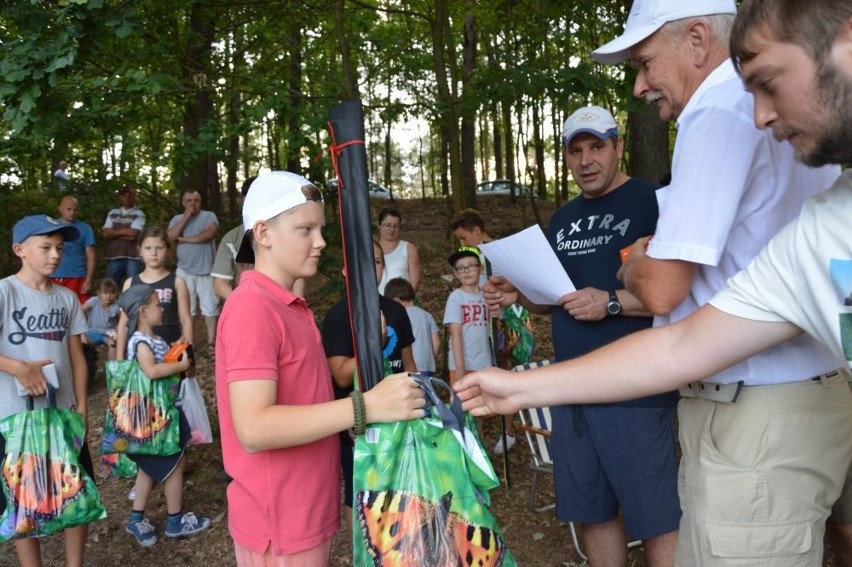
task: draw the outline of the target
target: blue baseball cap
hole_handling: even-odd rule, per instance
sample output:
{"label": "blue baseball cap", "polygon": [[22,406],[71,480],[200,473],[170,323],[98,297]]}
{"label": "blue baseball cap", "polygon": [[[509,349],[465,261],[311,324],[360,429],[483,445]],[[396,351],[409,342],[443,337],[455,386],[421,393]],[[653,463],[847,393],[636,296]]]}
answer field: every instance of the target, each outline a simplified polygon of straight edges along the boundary
{"label": "blue baseball cap", "polygon": [[77,240],[80,236],[79,232],[75,227],[63,223],[45,214],[25,216],[17,222],[13,228],[13,244],[19,244],[25,241],[29,237],[37,235],[49,235],[57,232],[61,232],[65,241]]}

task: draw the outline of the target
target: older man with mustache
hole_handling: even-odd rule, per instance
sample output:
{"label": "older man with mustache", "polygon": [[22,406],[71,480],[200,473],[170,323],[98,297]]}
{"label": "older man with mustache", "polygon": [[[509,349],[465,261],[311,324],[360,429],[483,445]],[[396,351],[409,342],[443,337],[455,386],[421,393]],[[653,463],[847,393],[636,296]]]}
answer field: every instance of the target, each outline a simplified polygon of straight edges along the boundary
{"label": "older man with mustache", "polygon": [[[806,199],[830,186],[840,171],[835,167],[809,168],[796,161],[792,147],[774,140],[771,131],[756,129],[753,119],[753,97],[745,89],[730,58],[728,42],[736,11],[734,0],[636,0],[622,35],[592,53],[599,62],[611,64],[629,60],[637,71],[633,93],[658,107],[661,120],[675,120],[677,131],[672,168],[672,181],[664,193],[657,230],[651,242],[641,241],[621,271],[625,284],[657,317],[656,325],[678,322],[708,302],[733,275],[745,267],[780,229],[795,217]],[[679,419],[684,457],[681,467],[681,500],[684,510],[678,556],[686,563],[708,552],[692,521],[696,518],[723,517],[731,511],[724,497],[708,504],[701,496],[707,488],[741,464],[720,467],[701,442],[708,407],[716,408],[712,426],[720,445],[747,447],[751,441],[740,440],[748,396],[736,403],[738,393],[744,389],[800,382],[835,371],[839,362],[811,337],[799,336],[714,375],[691,388],[681,388]],[[767,497],[763,503],[769,508],[777,507],[777,500]],[[729,491],[729,498],[739,498],[737,491]]]}
{"label": "older man with mustache", "polygon": [[[799,211],[803,197],[826,189],[837,168],[808,169],[795,163],[794,156],[811,165],[849,161],[849,98],[852,63],[852,8],[847,0],[746,0],[732,41],[747,93],[728,58],[727,37],[735,10],[733,0],[636,0],[623,35],[595,52],[597,59],[611,64],[629,58],[638,68],[635,93],[658,105],[662,119],[676,118],[678,127],[671,185],[647,254],[638,245],[625,270],[627,283],[651,310],[667,314],[673,324],[634,334],[586,356],[527,373],[522,381],[494,369],[471,374],[455,385],[474,414],[561,403],[598,403],[630,399],[682,386],[679,419],[682,451],[679,488],[683,513],[675,564],[709,566],[764,565],[797,567],[822,565],[824,522],[842,489],[852,453],[852,401],[846,379],[852,354],[852,313],[843,304],[852,280],[849,230],[850,176],[844,175],[833,189],[808,201],[799,220],[781,231],[747,269],[730,280],[731,287],[713,297],[727,277],[743,267],[773,235]],[[834,539],[839,564],[848,564],[849,490],[834,509],[841,537]],[[493,304],[507,291],[498,288],[485,296]],[[803,331],[821,342],[823,349],[806,338]]]}

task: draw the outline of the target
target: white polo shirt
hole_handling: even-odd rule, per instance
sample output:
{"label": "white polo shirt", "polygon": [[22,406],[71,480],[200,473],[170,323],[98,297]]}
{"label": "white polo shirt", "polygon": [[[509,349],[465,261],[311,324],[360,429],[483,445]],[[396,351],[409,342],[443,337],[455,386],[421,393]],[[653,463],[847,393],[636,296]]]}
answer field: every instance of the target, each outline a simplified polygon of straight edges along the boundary
{"label": "white polo shirt", "polygon": [[[730,61],[726,61],[712,72],[696,91],[677,120],[678,133],[673,156],[672,183],[664,190],[657,230],[648,250],[649,256],[659,259],[677,259],[699,264],[688,297],[666,317],[657,318],[656,325],[674,322],[684,318],[706,303],[725,286],[727,279],[745,267],[780,229],[795,218],[806,199],[829,187],[840,172],[838,167],[809,168],[795,161],[791,145],[774,141],[771,132],[758,130],[753,123],[753,98],[744,88]],[[809,338],[801,337],[751,358],[708,379],[713,382],[729,383],[741,380],[750,385],[799,381],[836,368],[833,356]]]}

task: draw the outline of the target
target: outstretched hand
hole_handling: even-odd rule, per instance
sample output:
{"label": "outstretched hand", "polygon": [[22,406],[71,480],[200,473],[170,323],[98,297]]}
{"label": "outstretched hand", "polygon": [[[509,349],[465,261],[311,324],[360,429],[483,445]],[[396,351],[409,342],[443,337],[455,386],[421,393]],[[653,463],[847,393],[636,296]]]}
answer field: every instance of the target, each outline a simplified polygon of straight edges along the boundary
{"label": "outstretched hand", "polygon": [[366,411],[366,419],[368,423],[401,421],[424,417],[426,401],[424,392],[407,373],[400,373],[386,377],[375,386],[363,394]]}
{"label": "outstretched hand", "polygon": [[510,415],[518,411],[522,407],[515,397],[520,392],[518,374],[513,372],[493,367],[468,374],[454,383],[453,388],[463,403],[463,409],[468,411],[475,416],[486,416],[495,413],[505,415]]}

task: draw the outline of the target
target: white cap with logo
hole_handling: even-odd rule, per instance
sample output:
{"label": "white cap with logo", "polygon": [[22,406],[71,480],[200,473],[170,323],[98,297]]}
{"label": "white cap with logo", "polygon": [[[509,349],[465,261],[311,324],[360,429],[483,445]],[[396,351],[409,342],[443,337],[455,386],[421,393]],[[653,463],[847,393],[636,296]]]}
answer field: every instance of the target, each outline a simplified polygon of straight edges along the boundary
{"label": "white cap with logo", "polygon": [[622,35],[593,51],[592,55],[599,63],[614,64],[624,61],[630,57],[630,49],[653,34],[665,24],[669,22],[687,18],[721,14],[736,14],[736,6],[734,0],[634,0]]}
{"label": "white cap with logo", "polygon": [[611,113],[599,106],[589,106],[578,109],[567,118],[564,124],[562,132],[562,137],[563,145],[567,146],[576,135],[582,133],[587,133],[592,134],[601,139],[605,139],[619,136],[618,127]]}

